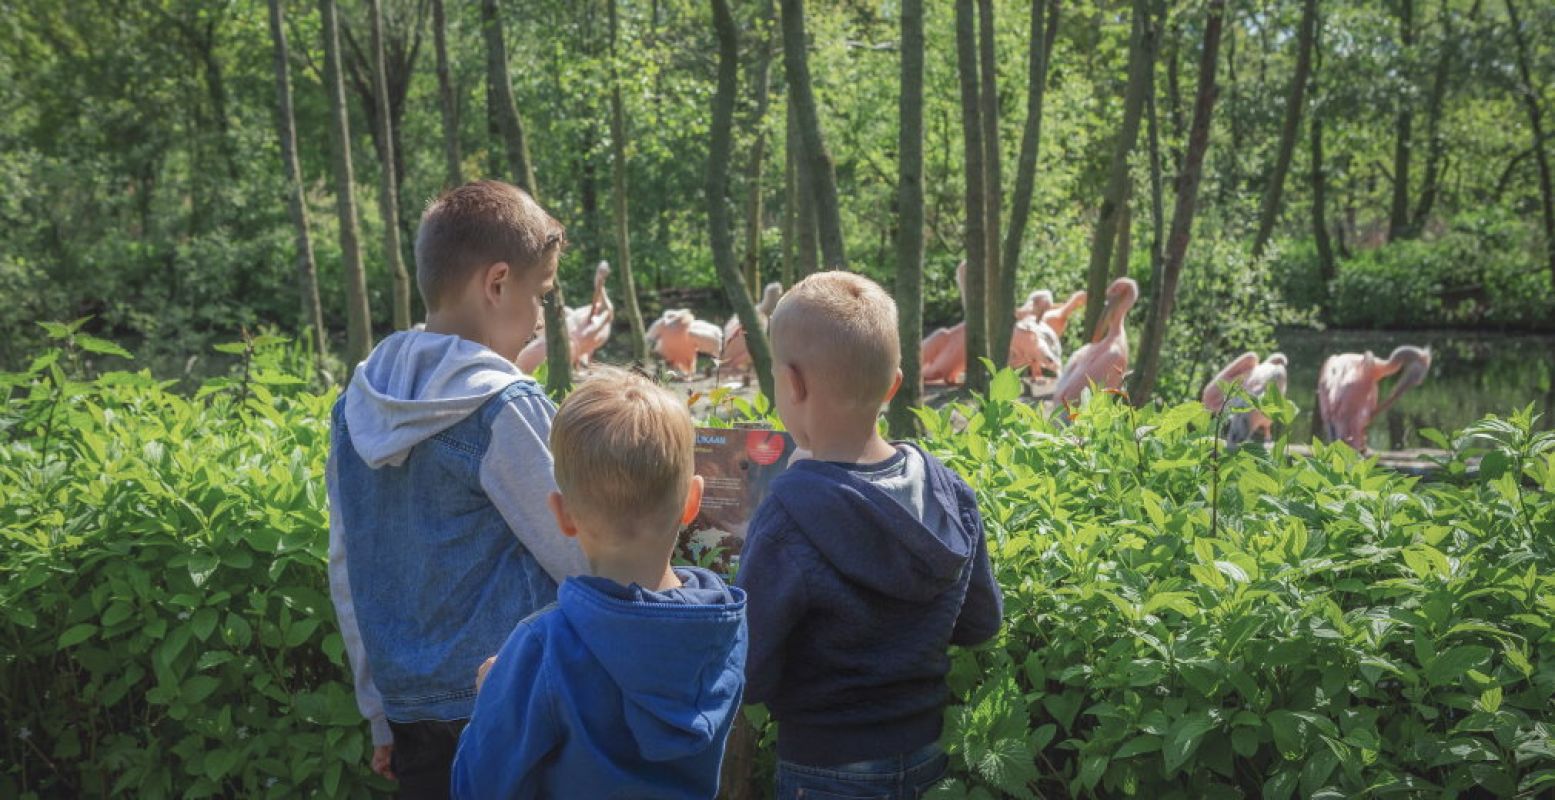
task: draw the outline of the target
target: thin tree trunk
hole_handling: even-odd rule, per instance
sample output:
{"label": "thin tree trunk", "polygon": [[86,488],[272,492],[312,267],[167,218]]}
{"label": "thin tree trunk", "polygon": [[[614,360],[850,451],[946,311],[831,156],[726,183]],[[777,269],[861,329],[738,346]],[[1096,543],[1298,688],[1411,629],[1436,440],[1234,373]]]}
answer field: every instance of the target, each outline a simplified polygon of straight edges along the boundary
{"label": "thin tree trunk", "polygon": [[[1146,109],[1152,229],[1150,247],[1151,289],[1159,283],[1163,267],[1163,247],[1165,239],[1162,164],[1160,148],[1160,124],[1158,112],[1158,94],[1154,71],[1152,71]],[[1158,34],[1163,32],[1168,11],[1165,1],[1158,0],[1154,24]]]}
{"label": "thin tree trunk", "polygon": [[767,121],[770,92],[770,55],[777,30],[774,4],[769,0],[764,18],[769,26],[769,37],[759,47],[753,80],[756,99],[752,122],[754,129],[754,138],[746,175],[748,194],[746,210],[746,242],[743,270],[747,287],[753,294],[753,300],[761,290],[760,264],[761,260],[761,235],[763,228],[763,193],[762,180],[767,147]]}
{"label": "thin tree trunk", "polygon": [[[1090,297],[1098,300],[1105,296],[1113,248],[1126,196],[1129,174],[1129,158],[1137,138],[1153,67],[1154,31],[1150,23],[1148,0],[1133,0],[1132,31],[1128,62],[1128,79],[1125,91],[1123,117],[1109,168],[1108,178],[1094,233],[1088,272],[1087,290]],[[1085,321],[1082,329],[1087,340],[1092,336],[1100,320],[1103,303],[1094,301],[1087,304]]]}
{"label": "thin tree trunk", "polygon": [[913,436],[919,428],[912,408],[922,403],[921,352],[923,301],[924,209],[923,182],[924,21],[923,0],[903,0],[901,8],[901,87],[898,146],[899,160],[896,297],[898,308],[903,380],[901,388],[891,402],[888,418],[892,436],[904,438]]}
{"label": "thin tree trunk", "polygon": [[445,188],[457,187],[463,183],[457,112],[457,101],[452,81],[448,54],[444,0],[431,0],[437,76],[438,80],[444,139],[445,172]]}
{"label": "thin tree trunk", "polygon": [[1153,297],[1142,336],[1131,398],[1137,406],[1148,402],[1158,376],[1161,352],[1189,242],[1205,154],[1208,148],[1211,118],[1217,92],[1215,77],[1224,10],[1224,0],[1209,0],[1199,70],[1198,86],[1183,172],[1180,177],[1161,280],[1153,289]]}
{"label": "thin tree trunk", "polygon": [[729,164],[732,152],[734,106],[738,89],[738,43],[735,22],[727,0],[711,0],[719,53],[717,90],[714,97],[710,147],[706,171],[706,191],[710,237],[715,265],[727,297],[744,329],[747,344],[762,392],[769,398],[775,397],[769,345],[759,316],[736,262],[727,193]]}
{"label": "thin tree trunk", "polygon": [[382,165],[379,198],[380,211],[383,223],[385,256],[392,282],[393,298],[392,319],[395,330],[408,330],[411,325],[410,279],[403,258],[401,247],[394,145],[383,49],[383,24],[380,0],[368,0],[368,10],[370,19],[374,92],[376,100]]}
{"label": "thin tree trunk", "polygon": [[[518,184],[539,202],[540,196],[528,149],[524,128],[513,95],[508,73],[508,62],[497,0],[482,0],[482,22],[487,51],[489,98],[496,103],[498,123],[501,129],[510,170]],[[565,391],[572,384],[570,342],[565,324],[562,284],[558,276],[555,289],[542,298],[542,309],[546,330],[547,372],[546,388],[554,394]]]}
{"label": "thin tree trunk", "polygon": [[[1001,263],[1009,265],[1013,275],[1020,261],[1024,232],[1028,222],[1040,147],[1041,123],[1044,102],[1046,77],[1051,56],[1051,48],[1060,13],[1060,0],[1048,0],[1045,26],[1042,3],[1034,4],[1032,12],[1027,98],[1027,115],[1024,125],[1009,223],[1005,236]],[[1042,41],[1043,47],[1035,46]]]}
{"label": "thin tree trunk", "polygon": [[1280,211],[1283,189],[1298,135],[1311,61],[1311,53],[1317,14],[1317,0],[1303,0],[1303,9],[1298,31],[1296,61],[1285,107],[1283,124],[1276,157],[1266,185],[1252,251],[1254,259],[1261,256],[1271,236]]}
{"label": "thin tree trunk", "polygon": [[842,269],[847,266],[840,214],[840,206],[833,160],[824,142],[809,72],[803,6],[803,0],[781,0],[785,68],[789,89],[790,101],[795,107],[804,158],[801,165],[810,189],[808,205],[813,205],[820,245],[825,264],[828,269]]}
{"label": "thin tree trunk", "polygon": [[611,121],[613,204],[617,266],[622,294],[629,323],[629,332],[634,358],[641,364],[648,365],[650,356],[645,335],[645,327],[638,301],[630,254],[627,159],[627,137],[624,104],[620,86],[619,43],[619,17],[616,0],[608,0],[609,26],[612,79],[611,98]]}
{"label": "thin tree trunk", "polygon": [[785,104],[787,108],[785,115],[786,126],[784,170],[784,202],[782,216],[782,268],[781,281],[785,287],[792,286],[797,272],[799,225],[797,205],[799,201],[793,129],[793,114],[791,105]]}
{"label": "thin tree trunk", "polygon": [[[1392,175],[1393,187],[1388,236],[1390,241],[1407,235],[1409,231],[1409,173],[1412,141],[1412,112],[1407,95],[1400,94],[1400,108],[1396,116],[1395,131],[1395,144]],[[1413,0],[1398,0],[1399,13],[1401,58],[1407,62],[1408,54],[1414,44],[1413,11]]]}
{"label": "thin tree trunk", "polygon": [[326,332],[322,314],[316,267],[307,217],[295,135],[295,125],[289,73],[288,52],[281,0],[269,0],[269,24],[274,47],[274,64],[277,93],[277,122],[282,158],[288,185],[288,209],[295,229],[297,254],[296,268],[300,297],[299,326],[308,331],[308,339],[315,352],[315,367],[322,377],[328,353]]}
{"label": "thin tree trunk", "polygon": [[1327,180],[1324,163],[1323,142],[1324,102],[1318,92],[1322,53],[1322,21],[1320,17],[1314,26],[1313,38],[1314,64],[1311,80],[1312,115],[1309,124],[1312,195],[1311,220],[1318,259],[1319,277],[1323,287],[1323,311],[1327,311],[1329,287],[1335,276],[1335,258],[1326,220]]}
{"label": "thin tree trunk", "polygon": [[344,277],[346,284],[347,312],[347,358],[348,370],[365,359],[373,344],[365,275],[359,239],[360,235],[357,210],[353,193],[354,179],[351,157],[349,120],[342,78],[336,0],[319,0],[325,51],[325,86],[330,103],[331,138]]}
{"label": "thin tree trunk", "polygon": [[1506,5],[1517,52],[1517,63],[1521,86],[1517,86],[1517,92],[1523,101],[1529,117],[1533,143],[1532,148],[1538,169],[1538,175],[1542,206],[1542,217],[1545,243],[1552,283],[1555,284],[1555,192],[1552,188],[1551,169],[1544,142],[1542,109],[1539,100],[1541,88],[1534,83],[1530,66],[1529,49],[1518,12],[1513,0],[1504,0]]}
{"label": "thin tree trunk", "polygon": [[[1454,15],[1449,4],[1444,2],[1441,11],[1441,25],[1443,30],[1441,40],[1442,51],[1437,63],[1427,107],[1427,153],[1420,198],[1410,227],[1412,235],[1418,235],[1424,230],[1438,196],[1443,161],[1445,154],[1445,138],[1441,130],[1441,121],[1444,115],[1445,101],[1452,77],[1455,58],[1460,45],[1454,25]],[[1481,0],[1475,0],[1467,16],[1471,24],[1477,17],[1481,7]]]}
{"label": "thin tree trunk", "polygon": [[1109,282],[1128,275],[1132,248],[1133,196],[1133,183],[1131,179],[1126,185],[1113,258],[1113,264],[1109,276]]}
{"label": "thin tree trunk", "polygon": [[980,105],[983,124],[984,168],[984,226],[987,234],[984,255],[985,307],[989,351],[997,368],[1007,363],[1012,326],[1015,286],[1015,270],[1001,265],[1002,166],[996,67],[996,30],[992,0],[978,0],[979,22]]}
{"label": "thin tree trunk", "polygon": [[988,238],[984,216],[987,197],[983,184],[985,176],[982,114],[980,110],[978,49],[976,37],[974,0],[956,0],[956,27],[957,61],[960,84],[964,141],[966,219],[965,223],[966,275],[963,297],[965,308],[966,386],[973,391],[986,391],[989,374],[982,360],[988,356],[985,256]]}
{"label": "thin tree trunk", "polygon": [[795,166],[796,194],[795,201],[798,241],[798,272],[790,284],[819,270],[821,258],[816,204],[813,200],[814,194],[812,177],[804,151],[805,146],[798,127],[798,115],[794,104],[789,102],[789,144],[794,154]]}

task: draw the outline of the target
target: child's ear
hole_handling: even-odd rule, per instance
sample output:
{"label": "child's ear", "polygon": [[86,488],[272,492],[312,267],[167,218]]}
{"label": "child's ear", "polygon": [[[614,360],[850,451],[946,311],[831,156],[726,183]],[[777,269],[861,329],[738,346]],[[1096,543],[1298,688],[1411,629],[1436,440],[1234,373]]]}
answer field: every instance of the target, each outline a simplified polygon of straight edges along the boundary
{"label": "child's ear", "polygon": [[903,372],[898,368],[892,384],[886,395],[882,405],[889,404],[900,389],[904,379]]}
{"label": "child's ear", "polygon": [[704,487],[704,478],[699,475],[694,475],[691,480],[681,517],[680,524],[683,526],[689,524],[699,513]]}
{"label": "child's ear", "polygon": [[495,303],[500,301],[505,279],[509,276],[510,268],[506,262],[495,262],[485,269],[481,279],[481,287],[482,297],[489,302]]}
{"label": "child's ear", "polygon": [[548,495],[548,504],[557,522],[559,530],[567,537],[576,537],[578,533],[577,526],[567,510],[564,497],[560,492],[554,491]]}
{"label": "child's ear", "polygon": [[807,396],[807,388],[805,384],[803,375],[795,364],[788,363],[781,366],[788,380],[791,397],[795,403],[803,402]]}

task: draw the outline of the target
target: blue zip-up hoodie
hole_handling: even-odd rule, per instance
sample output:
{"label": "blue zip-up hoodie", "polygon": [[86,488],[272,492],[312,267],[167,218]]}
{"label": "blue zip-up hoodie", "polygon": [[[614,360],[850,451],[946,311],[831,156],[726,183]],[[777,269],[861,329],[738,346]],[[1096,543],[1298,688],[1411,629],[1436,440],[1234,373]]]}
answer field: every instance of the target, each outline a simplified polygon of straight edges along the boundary
{"label": "blue zip-up hoodie", "polygon": [[587,563],[575,542],[559,532],[546,500],[555,487],[548,437],[554,408],[535,382],[495,351],[456,336],[409,330],[386,337],[358,367],[334,410],[327,482],[330,505],[329,579],[344,645],[351,664],[359,708],[370,721],[376,746],[393,742],[388,722],[466,719],[473,708],[475,671],[523,618],[554,600],[558,582],[586,571]]}
{"label": "blue zip-up hoodie", "polygon": [[904,505],[845,465],[801,460],[776,479],[749,526],[737,583],[748,592],[751,647],[747,670],[747,702],[765,703],[779,724],[778,753],[782,759],[809,766],[825,766],[891,757],[937,742],[949,693],[944,678],[949,669],[948,646],[977,644],[995,635],[1002,619],[1002,597],[993,576],[975,496],[962,479],[930,455],[919,450],[925,466],[924,522]]}
{"label": "blue zip-up hoodie", "polygon": [[746,649],[745,594],[702,568],[676,568],[683,587],[657,592],[596,577],[570,578],[561,587],[556,605],[521,622],[502,648],[478,696],[473,717],[463,733],[454,762],[452,788],[455,798],[712,798],[717,792],[723,750],[741,700]]}

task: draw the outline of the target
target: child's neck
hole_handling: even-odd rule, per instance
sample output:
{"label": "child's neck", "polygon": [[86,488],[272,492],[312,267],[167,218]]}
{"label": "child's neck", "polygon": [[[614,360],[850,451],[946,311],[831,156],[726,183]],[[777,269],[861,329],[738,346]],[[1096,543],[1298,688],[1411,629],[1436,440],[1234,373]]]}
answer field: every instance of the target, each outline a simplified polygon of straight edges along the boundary
{"label": "child's neck", "polygon": [[872,423],[863,434],[835,430],[822,432],[812,432],[809,441],[811,457],[817,460],[843,463],[870,464],[882,462],[896,455],[896,448],[883,438]]}
{"label": "child's neck", "polygon": [[623,586],[628,586],[634,583],[650,591],[665,591],[682,585],[662,551],[642,553],[623,548],[600,552],[585,552],[593,576],[609,579]]}
{"label": "child's neck", "polygon": [[[428,312],[425,325],[426,332],[456,336],[492,349],[496,350],[494,338],[475,319],[473,315],[461,309],[443,309]],[[518,354],[499,353],[512,361]]]}

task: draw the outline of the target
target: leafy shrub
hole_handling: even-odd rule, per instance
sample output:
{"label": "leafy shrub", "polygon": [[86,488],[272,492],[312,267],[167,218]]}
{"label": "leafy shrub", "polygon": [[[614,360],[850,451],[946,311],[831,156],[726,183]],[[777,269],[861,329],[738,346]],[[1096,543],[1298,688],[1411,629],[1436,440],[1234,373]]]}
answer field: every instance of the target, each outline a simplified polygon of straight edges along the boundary
{"label": "leafy shrub", "polygon": [[0,429],[8,432],[0,456],[0,670],[0,712],[6,735],[0,745],[0,796],[294,796],[321,788],[329,796],[363,796],[387,785],[366,770],[369,740],[347,682],[326,581],[327,521],[322,479],[331,395],[308,392],[295,353],[265,337],[233,348],[241,363],[234,376],[210,382],[193,398],[180,397],[147,373],[109,372],[91,382],[76,381],[82,355],[128,356],[112,344],[81,334],[77,325],[48,327],[57,344],[21,374],[0,375]]}
{"label": "leafy shrub", "polygon": [[[1555,308],[1548,270],[1542,263],[1536,235],[1528,222],[1491,210],[1460,215],[1441,233],[1427,238],[1397,241],[1376,249],[1364,250],[1337,264],[1337,273],[1327,293],[1329,322],[1340,327],[1406,328],[1493,325],[1516,327],[1546,327]],[[1281,289],[1288,302],[1301,305],[1320,305],[1324,296],[1313,247],[1301,243],[1280,261]]]}
{"label": "leafy shrub", "polygon": [[[1380,468],[1342,446],[1318,446],[1314,458],[1292,456],[1281,441],[1268,454],[1249,447],[1229,456],[1218,450],[1209,414],[1196,404],[1141,412],[1099,396],[1067,429],[1054,428],[1039,412],[1013,401],[1019,385],[1001,374],[987,403],[922,412],[929,446],[977,489],[1006,601],[1006,630],[994,644],[956,654],[950,682],[967,704],[951,710],[945,739],[953,755],[953,775],[937,796],[1345,797],[1389,793],[1432,797],[1464,792],[1541,795],[1555,787],[1555,558],[1555,434],[1529,434],[1531,412],[1482,422],[1464,433],[1446,473],[1462,483],[1427,483]],[[1466,479],[1466,452],[1489,447],[1477,479]],[[1279,400],[1277,418],[1292,412]]]}
{"label": "leafy shrub", "polygon": [[[1335,445],[1304,459],[1286,451],[1219,453],[1208,415],[1197,405],[1138,411],[1098,397],[1064,430],[1018,402],[1019,380],[1002,371],[985,401],[922,412],[926,446],[965,476],[979,493],[1007,606],[1006,630],[988,646],[955,652],[950,685],[966,703],[949,709],[945,740],[954,764],[940,797],[1138,796],[1178,797],[1481,793],[1539,795],[1555,789],[1555,501],[1555,434],[1530,434],[1530,413],[1480,422],[1458,437],[1442,483],[1398,476]],[[366,771],[367,729],[356,710],[327,592],[324,467],[331,393],[306,386],[307,356],[267,336],[227,348],[238,366],[186,398],[143,371],[79,380],[87,358],[127,358],[115,345],[80,333],[80,323],[45,326],[56,344],[20,373],[0,374],[0,497],[0,720],[0,796],[365,796],[390,787]],[[762,747],[749,772],[770,786],[772,731],[759,707],[747,713]],[[769,407],[720,394],[711,404],[730,418],[762,418]],[[1476,477],[1467,475],[1469,454],[1484,454]],[[1284,401],[1270,401],[1271,416],[1289,418]]]}

